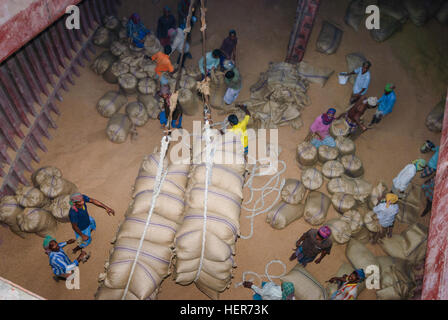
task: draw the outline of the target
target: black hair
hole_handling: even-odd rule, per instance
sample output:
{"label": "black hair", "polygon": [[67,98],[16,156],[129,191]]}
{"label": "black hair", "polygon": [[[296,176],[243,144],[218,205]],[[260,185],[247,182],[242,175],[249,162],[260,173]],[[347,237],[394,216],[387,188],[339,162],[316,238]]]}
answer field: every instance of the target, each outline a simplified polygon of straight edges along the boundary
{"label": "black hair", "polygon": [[233,125],[237,125],[239,121],[237,116],[234,114],[232,114],[228,116],[228,121]]}
{"label": "black hair", "polygon": [[215,49],[214,51],[213,49],[212,55],[216,58],[221,56],[222,54],[220,50],[219,49]]}
{"label": "black hair", "polygon": [[225,74],[225,77],[228,79],[232,79],[235,75],[235,74],[231,69],[229,72],[228,70]]}
{"label": "black hair", "polygon": [[170,45],[166,45],[164,48],[164,53],[168,55],[171,54],[172,50],[171,46]]}
{"label": "black hair", "polygon": [[230,30],[229,32],[229,36],[234,35],[236,36],[236,31],[234,30]]}
{"label": "black hair", "polygon": [[372,64],[370,61],[366,61],[362,64],[365,65],[367,65],[368,68],[370,68]]}

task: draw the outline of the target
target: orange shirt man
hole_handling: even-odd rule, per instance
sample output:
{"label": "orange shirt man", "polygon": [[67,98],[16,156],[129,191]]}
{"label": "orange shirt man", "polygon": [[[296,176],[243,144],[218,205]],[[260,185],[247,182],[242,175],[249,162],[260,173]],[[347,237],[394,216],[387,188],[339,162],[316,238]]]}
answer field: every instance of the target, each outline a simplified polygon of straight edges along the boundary
{"label": "orange shirt man", "polygon": [[155,71],[159,77],[161,76],[163,72],[170,72],[170,73],[174,71],[174,69],[169,58],[168,54],[166,54],[160,51],[152,56],[151,59],[156,61],[157,65],[155,69]]}

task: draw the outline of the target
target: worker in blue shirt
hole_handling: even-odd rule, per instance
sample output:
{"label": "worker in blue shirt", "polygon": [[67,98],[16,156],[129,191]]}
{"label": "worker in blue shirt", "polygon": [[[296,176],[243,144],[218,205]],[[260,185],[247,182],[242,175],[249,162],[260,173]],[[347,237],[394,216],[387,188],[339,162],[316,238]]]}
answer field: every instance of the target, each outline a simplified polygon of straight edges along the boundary
{"label": "worker in blue shirt", "polygon": [[396,101],[395,86],[394,84],[388,83],[385,88],[383,96],[378,100],[378,108],[372,119],[370,124],[369,127],[380,122],[383,118],[383,117],[392,112],[393,109]]}
{"label": "worker in blue shirt", "polygon": [[150,30],[145,27],[141,20],[140,16],[136,13],[134,13],[130,17],[126,26],[127,30],[127,36],[130,42],[134,44],[137,48],[143,48],[146,35],[151,34]]}
{"label": "worker in blue shirt", "polygon": [[427,140],[421,150],[422,153],[427,153],[434,150],[434,154],[427,163],[421,174],[421,178],[428,178],[432,176],[436,171],[438,162],[439,152],[439,146],[435,146],[435,145],[432,141]]}

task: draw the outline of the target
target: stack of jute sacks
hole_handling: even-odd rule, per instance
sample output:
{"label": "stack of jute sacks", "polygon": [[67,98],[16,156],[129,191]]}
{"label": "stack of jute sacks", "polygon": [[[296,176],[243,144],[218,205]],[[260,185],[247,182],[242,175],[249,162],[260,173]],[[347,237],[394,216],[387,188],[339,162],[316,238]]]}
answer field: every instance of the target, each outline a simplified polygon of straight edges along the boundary
{"label": "stack of jute sacks", "polygon": [[11,231],[23,238],[29,233],[34,233],[42,237],[49,235],[54,236],[57,228],[57,222],[69,222],[68,216],[70,208],[69,199],[71,193],[77,192],[77,187],[71,182],[63,178],[61,170],[55,167],[47,166],[38,169],[32,175],[33,186],[19,186],[16,191],[16,195],[3,197],[0,201],[0,222],[4,223],[9,226]]}
{"label": "stack of jute sacks", "polygon": [[111,249],[109,258],[105,265],[105,272],[100,274],[99,278],[100,286],[95,296],[96,299],[105,300],[117,300],[122,298],[136,255],[137,251],[148,217],[155,190],[157,171],[159,164],[163,163],[163,168],[167,170],[166,176],[161,186],[160,193],[155,203],[154,210],[150,218],[149,226],[145,234],[143,243],[131,281],[125,299],[136,299],[141,300],[156,299],[161,281],[170,274],[170,267],[173,254],[172,250],[176,232],[180,227],[183,221],[185,202],[185,194],[190,164],[169,163],[166,157],[162,161],[157,150],[152,154],[145,157],[139,170],[133,189],[133,198],[125,214],[125,218],[119,226],[115,237],[112,242],[115,246]]}
{"label": "stack of jute sacks", "polygon": [[[93,43],[108,50],[103,51],[94,61],[91,67],[94,72],[102,76],[104,80],[112,84],[118,84],[117,90],[107,91],[99,100],[97,104],[97,110],[102,117],[109,118],[106,130],[107,137],[114,143],[124,143],[130,133],[135,131],[137,127],[144,126],[151,118],[156,120],[163,106],[163,102],[157,94],[158,84],[160,80],[155,72],[156,64],[150,57],[163,49],[158,39],[152,34],[145,38],[144,48],[140,49],[129,45],[126,33],[127,18],[120,19],[110,16],[103,19],[104,25],[98,29],[93,38]],[[196,91],[196,80],[200,74],[199,68],[183,68],[181,77],[178,102],[183,106],[183,114],[193,116],[199,112],[199,103]],[[163,74],[168,82],[171,92],[174,92],[177,74],[170,75]]]}

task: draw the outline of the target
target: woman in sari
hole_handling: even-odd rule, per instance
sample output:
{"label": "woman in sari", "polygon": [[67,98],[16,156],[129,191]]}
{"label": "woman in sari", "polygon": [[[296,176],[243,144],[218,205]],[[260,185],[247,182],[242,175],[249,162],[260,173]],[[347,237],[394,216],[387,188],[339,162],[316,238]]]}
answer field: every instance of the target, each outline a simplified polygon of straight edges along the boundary
{"label": "woman in sari", "polygon": [[326,145],[332,147],[336,146],[335,140],[330,136],[329,131],[331,124],[335,118],[336,110],[333,108],[331,108],[327,110],[327,112],[322,114],[318,116],[310,127],[310,131],[306,139],[308,142],[311,138],[311,144],[318,148],[322,145]]}

